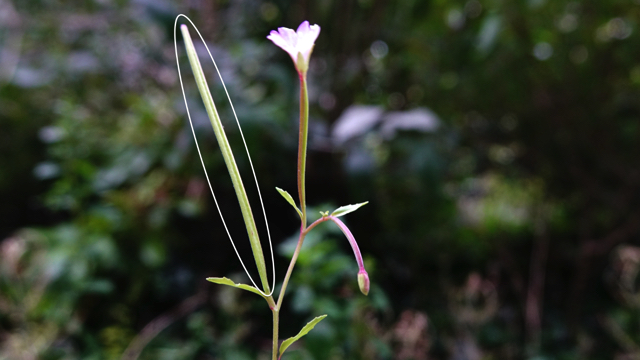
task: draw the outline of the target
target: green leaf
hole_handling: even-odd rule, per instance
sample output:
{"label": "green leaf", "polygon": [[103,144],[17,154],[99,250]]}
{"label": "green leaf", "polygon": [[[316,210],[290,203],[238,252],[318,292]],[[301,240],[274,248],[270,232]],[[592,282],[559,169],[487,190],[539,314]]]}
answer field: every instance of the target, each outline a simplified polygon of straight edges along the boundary
{"label": "green leaf", "polygon": [[328,315],[322,315],[315,318],[305,325],[296,336],[290,338],[282,342],[280,349],[280,353],[279,357],[281,357],[286,349],[296,341],[301,338],[314,328],[316,324],[323,320]]}
{"label": "green leaf", "polygon": [[225,277],[221,278],[215,277],[209,277],[205,280],[215,283],[219,284],[232,286],[238,288],[252,292],[264,297],[264,296],[259,290],[252,286],[244,284],[237,284],[235,283],[231,280]]}
{"label": "green leaf", "polygon": [[288,192],[284,190],[277,187],[276,186],[276,190],[284,197],[287,202],[293,206],[300,216],[301,217],[302,217],[302,213],[296,205],[294,200]]}
{"label": "green leaf", "polygon": [[369,202],[367,200],[366,202],[355,204],[348,205],[339,207],[339,208],[333,211],[331,215],[337,217],[345,215],[352,212],[365,205]]}

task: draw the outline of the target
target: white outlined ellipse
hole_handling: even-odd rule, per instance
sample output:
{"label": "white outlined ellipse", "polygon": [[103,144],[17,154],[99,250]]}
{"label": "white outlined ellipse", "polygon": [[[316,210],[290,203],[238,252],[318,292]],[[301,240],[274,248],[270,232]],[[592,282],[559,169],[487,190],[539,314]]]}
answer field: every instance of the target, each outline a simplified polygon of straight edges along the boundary
{"label": "white outlined ellipse", "polygon": [[[183,97],[192,133],[205,176],[219,214],[226,232],[238,258],[242,266],[253,285],[260,293],[267,297],[273,294],[275,287],[275,266],[273,248],[265,209],[255,171],[243,133],[234,107],[221,74],[213,57],[200,32],[191,20],[185,14],[179,14],[174,21],[174,45],[178,74]],[[200,38],[206,49],[215,68],[228,99],[242,139],[249,162],[259,197],[263,214],[269,242],[272,264],[272,279],[273,277],[271,292],[268,294],[264,292],[258,287],[248,271],[235,245],[225,221],[215,195],[209,178],[197,140],[189,110],[182,78],[178,56],[177,35],[177,25],[180,17],[184,17],[193,27]]]}

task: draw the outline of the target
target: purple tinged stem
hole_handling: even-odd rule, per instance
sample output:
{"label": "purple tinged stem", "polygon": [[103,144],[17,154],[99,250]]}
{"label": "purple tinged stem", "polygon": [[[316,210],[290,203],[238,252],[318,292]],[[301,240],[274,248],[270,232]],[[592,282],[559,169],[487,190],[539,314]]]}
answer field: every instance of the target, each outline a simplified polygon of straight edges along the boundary
{"label": "purple tinged stem", "polygon": [[345,224],[340,220],[336,217],[331,215],[326,218],[335,222],[347,238],[354,252],[355,257],[359,268],[358,277],[358,284],[361,291],[364,295],[368,295],[370,288],[370,282],[368,274],[365,269],[361,253],[354,237],[351,232]]}
{"label": "purple tinged stem", "polygon": [[347,238],[353,250],[360,272],[365,271],[364,265],[361,253],[354,237],[351,232],[348,228],[341,220],[336,217],[332,216],[328,216],[328,220],[329,219],[336,223],[341,230]]}

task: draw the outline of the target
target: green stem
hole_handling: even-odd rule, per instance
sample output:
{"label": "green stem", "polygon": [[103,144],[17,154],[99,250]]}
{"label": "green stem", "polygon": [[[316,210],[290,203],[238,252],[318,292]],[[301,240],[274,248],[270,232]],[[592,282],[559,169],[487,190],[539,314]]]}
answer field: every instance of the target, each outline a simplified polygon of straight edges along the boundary
{"label": "green stem", "polygon": [[302,213],[301,226],[301,232],[305,229],[307,221],[306,206],[305,182],[307,146],[308,134],[308,115],[309,117],[307,85],[306,78],[306,73],[299,73],[300,85],[300,114],[299,137],[298,160],[298,171],[297,175],[300,204]]}
{"label": "green stem", "polygon": [[308,98],[306,78],[306,73],[299,73],[300,85],[300,113],[299,136],[298,161],[297,176],[300,205],[302,214],[301,218],[300,237],[291,261],[287,270],[275,309],[272,309],[273,313],[273,352],[272,359],[277,360],[278,332],[279,314],[288,283],[299,254],[302,245],[307,232],[321,222],[326,220],[324,217],[313,223],[307,228],[306,198],[305,193],[305,183],[306,161],[308,134]]}
{"label": "green stem", "polygon": [[298,257],[300,250],[305,238],[306,232],[301,231],[300,237],[295,250],[293,256],[286,273],[279,296],[276,307],[279,310],[281,307],[284,296],[288,282]]}
{"label": "green stem", "polygon": [[278,339],[279,317],[279,310],[277,309],[272,309],[273,315],[273,345],[272,356],[272,360],[277,360],[278,358]]}
{"label": "green stem", "polygon": [[265,293],[270,293],[267,277],[265,261],[254,219],[245,189],[229,143],[225,133],[212,97],[205,77],[190,35],[186,25],[181,25],[181,29],[187,53],[196,81],[199,90],[221,151],[232,181],[241,210],[249,238],[252,250]]}
{"label": "green stem", "polygon": [[300,113],[299,136],[298,161],[298,169],[297,173],[298,189],[300,201],[300,205],[302,214],[299,240],[288,268],[278,300],[276,308],[280,309],[288,282],[296,262],[301,247],[304,241],[307,231],[316,225],[311,225],[308,229],[306,226],[307,221],[306,208],[305,185],[306,160],[308,133],[308,98],[306,77],[306,73],[299,73],[300,85]]}
{"label": "green stem", "polygon": [[299,254],[300,250],[305,238],[309,231],[322,222],[329,220],[331,218],[323,216],[323,217],[317,220],[310,225],[305,229],[301,231],[298,243],[294,252],[292,259],[290,263],[281,288],[278,300],[276,307],[277,310],[281,309],[282,303],[287,286],[291,275]]}

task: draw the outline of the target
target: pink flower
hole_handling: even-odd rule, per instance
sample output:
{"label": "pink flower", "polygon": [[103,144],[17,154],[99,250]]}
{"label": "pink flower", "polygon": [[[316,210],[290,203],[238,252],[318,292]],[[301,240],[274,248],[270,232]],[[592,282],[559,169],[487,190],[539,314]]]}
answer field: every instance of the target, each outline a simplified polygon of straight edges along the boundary
{"label": "pink flower", "polygon": [[320,27],[317,25],[310,25],[306,20],[300,24],[296,32],[289,28],[279,27],[278,31],[272,30],[270,34],[267,38],[288,53],[292,59],[298,72],[302,74],[306,73],[309,63],[309,59],[314,46],[314,43],[320,32]]}

